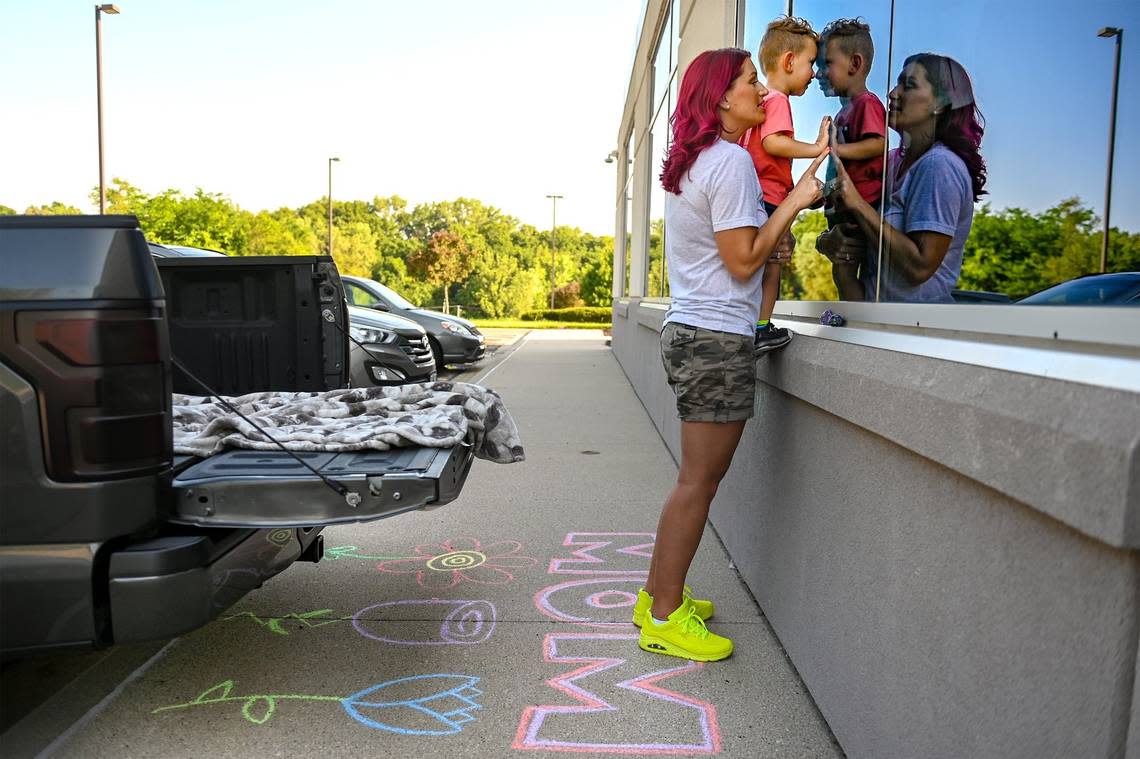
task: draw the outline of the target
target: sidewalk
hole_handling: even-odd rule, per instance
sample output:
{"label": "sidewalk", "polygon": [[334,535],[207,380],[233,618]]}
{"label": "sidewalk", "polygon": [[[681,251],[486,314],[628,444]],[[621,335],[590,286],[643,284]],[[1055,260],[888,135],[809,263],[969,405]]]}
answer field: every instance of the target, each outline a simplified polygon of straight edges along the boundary
{"label": "sidewalk", "polygon": [[476,460],[461,498],[445,507],[370,524],[326,529],[326,559],[319,565],[297,564],[206,628],[176,641],[155,663],[56,748],[59,756],[306,756],[505,757],[577,752],[593,755],[721,754],[728,757],[841,757],[820,715],[711,531],[706,532],[690,580],[718,603],[711,628],[735,638],[736,654],[725,662],[703,665],[641,652],[628,614],[646,566],[658,511],[677,469],[598,331],[533,331],[490,369],[485,383],[499,392],[521,428],[528,461],[506,467]]}

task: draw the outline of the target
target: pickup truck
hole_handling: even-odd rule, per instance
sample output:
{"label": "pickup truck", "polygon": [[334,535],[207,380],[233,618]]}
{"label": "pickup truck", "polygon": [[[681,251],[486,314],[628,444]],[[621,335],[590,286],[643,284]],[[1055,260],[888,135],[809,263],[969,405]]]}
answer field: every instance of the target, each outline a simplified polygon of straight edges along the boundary
{"label": "pickup truck", "polygon": [[321,391],[348,386],[349,322],[343,286],[332,258],[319,256],[154,259],[134,216],[9,216],[0,219],[0,651],[4,656],[62,648],[95,647],[176,636],[207,623],[244,595],[299,560],[320,561],[323,549],[322,528],[330,524],[369,521],[454,500],[463,487],[473,457],[469,446],[341,453],[299,453],[229,450],[204,459],[173,454],[172,393],[232,396],[262,390]]}

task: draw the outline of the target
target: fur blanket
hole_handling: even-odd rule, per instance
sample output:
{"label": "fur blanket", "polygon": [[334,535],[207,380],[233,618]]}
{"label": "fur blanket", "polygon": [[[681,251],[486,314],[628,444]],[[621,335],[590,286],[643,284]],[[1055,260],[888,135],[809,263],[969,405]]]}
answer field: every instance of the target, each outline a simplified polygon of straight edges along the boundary
{"label": "fur blanket", "polygon": [[[481,386],[467,383],[437,382],[388,387],[341,389],[324,392],[260,392],[225,399],[290,450],[335,452],[371,449],[380,450],[403,446],[451,447],[463,441],[472,444],[477,457],[499,463],[524,461],[524,453],[515,423],[497,393]],[[279,450],[276,445],[213,398],[173,394],[174,452],[205,457],[229,447],[264,450]]]}

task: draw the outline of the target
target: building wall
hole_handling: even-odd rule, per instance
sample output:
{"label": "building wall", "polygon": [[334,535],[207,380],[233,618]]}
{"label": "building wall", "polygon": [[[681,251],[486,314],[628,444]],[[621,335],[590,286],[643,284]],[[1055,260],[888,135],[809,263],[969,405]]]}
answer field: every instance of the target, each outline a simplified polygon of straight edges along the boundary
{"label": "building wall", "polygon": [[[1140,757],[1140,696],[1133,697],[1140,672],[1140,309],[964,306],[780,301],[775,314],[798,334],[790,346],[759,361],[756,410],[710,512],[712,522],[845,751],[852,757]],[[669,299],[649,296],[650,216],[660,217],[650,197],[663,145],[648,139],[665,80],[653,67],[657,40],[678,32],[677,54],[668,58],[676,78],[701,50],[746,44],[752,52],[766,19],[790,7],[800,13],[842,9],[839,0],[751,0],[751,17],[741,0],[649,0],[619,135],[619,160],[628,173],[617,182],[615,274],[630,260],[631,281],[615,275],[612,350],[674,457],[680,459],[680,424],[662,366],[658,341]],[[954,8],[899,2],[899,28],[913,30],[927,13],[954,15]],[[865,9],[879,35],[896,4],[877,0]],[[849,319],[845,328],[821,326],[818,315],[831,306]],[[981,44],[1002,29],[979,26]],[[627,214],[632,238],[623,244]],[[632,128],[634,149],[623,152]]]}
{"label": "building wall", "polygon": [[[1138,756],[1133,713],[1138,640],[1140,576],[1134,536],[1118,527],[1140,508],[1135,484],[1140,473],[1140,393],[1052,379],[811,336],[807,324],[789,347],[761,361],[756,410],[712,508],[711,520],[842,746],[851,757],[1107,757]],[[615,304],[613,352],[672,453],[679,459],[679,422],[660,360],[658,337],[665,306],[633,300]],[[917,440],[940,440],[942,449],[916,452]],[[1058,494],[1068,499],[1069,509],[1057,508]]]}

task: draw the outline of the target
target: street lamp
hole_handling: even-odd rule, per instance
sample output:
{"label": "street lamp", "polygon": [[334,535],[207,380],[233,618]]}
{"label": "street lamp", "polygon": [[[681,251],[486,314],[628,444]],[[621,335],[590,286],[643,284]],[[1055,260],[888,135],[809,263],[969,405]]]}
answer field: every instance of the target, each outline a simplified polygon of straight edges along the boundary
{"label": "street lamp", "polygon": [[340,161],[339,157],[328,157],[328,255],[332,256],[333,252],[333,216],[332,193],[332,163]]}
{"label": "street lamp", "polygon": [[1107,166],[1105,193],[1105,202],[1101,251],[1100,273],[1106,272],[1109,240],[1111,197],[1118,87],[1123,33],[1123,28],[1105,27],[1098,31],[1098,36],[1102,38],[1116,37],[1112,96],[1111,103]]}
{"label": "street lamp", "polygon": [[99,178],[99,215],[105,214],[105,184],[103,138],[102,84],[101,65],[101,14],[118,15],[120,12],[116,5],[110,4],[95,5],[95,12],[97,89],[98,146]]}
{"label": "street lamp", "polygon": [[551,241],[551,281],[550,308],[554,309],[555,270],[555,261],[556,241],[555,237],[556,217],[556,208],[557,200],[564,197],[561,195],[549,194],[544,197],[552,200],[552,218]]}
{"label": "street lamp", "polygon": [[618,151],[615,149],[610,152],[605,159],[605,163],[609,164],[614,162],[618,155]]}

